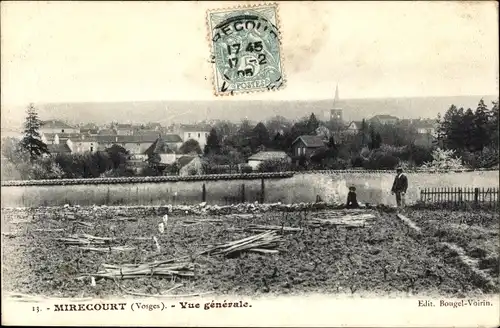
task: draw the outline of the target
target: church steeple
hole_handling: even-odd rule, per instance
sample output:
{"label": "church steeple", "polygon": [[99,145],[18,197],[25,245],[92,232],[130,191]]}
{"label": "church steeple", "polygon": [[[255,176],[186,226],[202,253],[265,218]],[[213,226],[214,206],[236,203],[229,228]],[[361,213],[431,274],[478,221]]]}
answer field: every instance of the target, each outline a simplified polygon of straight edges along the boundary
{"label": "church steeple", "polygon": [[339,99],[339,95],[338,84],[336,86],[335,95],[334,102],[335,104],[338,103]]}

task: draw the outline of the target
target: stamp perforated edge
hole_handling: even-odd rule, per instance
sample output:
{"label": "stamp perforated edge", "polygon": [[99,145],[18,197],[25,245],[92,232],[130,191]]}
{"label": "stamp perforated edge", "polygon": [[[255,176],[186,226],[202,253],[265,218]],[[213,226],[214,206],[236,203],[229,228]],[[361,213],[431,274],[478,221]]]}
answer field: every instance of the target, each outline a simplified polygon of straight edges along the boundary
{"label": "stamp perforated edge", "polygon": [[[209,61],[211,68],[212,91],[214,96],[219,97],[225,97],[235,96],[239,94],[257,94],[267,92],[277,92],[283,90],[287,85],[285,57],[283,51],[282,28],[280,19],[279,4],[275,2],[266,2],[262,3],[242,4],[235,6],[214,8],[206,10],[206,24],[207,32],[206,37],[209,49]],[[266,6],[271,6],[275,7],[276,15],[276,26],[278,30],[278,35],[281,67],[282,83],[278,88],[270,89],[249,90],[241,92],[235,94],[233,91],[224,93],[217,91],[216,82],[216,74],[213,62],[215,58],[212,37],[212,33],[210,23],[210,14],[215,12],[237,10],[249,8],[263,7]]]}

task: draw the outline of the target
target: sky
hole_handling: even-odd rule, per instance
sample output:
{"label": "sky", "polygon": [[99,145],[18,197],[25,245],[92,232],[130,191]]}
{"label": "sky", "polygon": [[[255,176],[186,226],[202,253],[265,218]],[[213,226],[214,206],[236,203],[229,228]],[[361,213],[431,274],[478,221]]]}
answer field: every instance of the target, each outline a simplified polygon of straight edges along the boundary
{"label": "sky", "polygon": [[[1,105],[24,105],[30,102],[83,102],[166,100],[204,100],[221,99],[213,95],[206,10],[233,7],[246,2],[1,2]],[[286,86],[280,91],[234,96],[230,100],[246,99],[279,100],[332,99],[338,83],[342,98],[404,97],[498,94],[498,8],[496,2],[477,2],[298,2],[278,3],[279,28],[281,32]]]}

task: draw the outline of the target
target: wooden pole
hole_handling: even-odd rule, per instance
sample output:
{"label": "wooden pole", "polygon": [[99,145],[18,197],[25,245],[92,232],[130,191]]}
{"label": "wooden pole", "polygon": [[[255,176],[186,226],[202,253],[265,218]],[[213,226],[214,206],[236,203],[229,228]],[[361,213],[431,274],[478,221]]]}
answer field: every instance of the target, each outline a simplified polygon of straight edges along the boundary
{"label": "wooden pole", "polygon": [[264,178],[262,178],[261,181],[261,187],[260,202],[261,204],[264,203],[265,197],[265,187]]}
{"label": "wooden pole", "polygon": [[241,187],[241,203],[245,203],[245,184],[242,184]]}
{"label": "wooden pole", "polygon": [[202,202],[205,202],[206,200],[206,187],[204,183],[203,182],[202,189]]}

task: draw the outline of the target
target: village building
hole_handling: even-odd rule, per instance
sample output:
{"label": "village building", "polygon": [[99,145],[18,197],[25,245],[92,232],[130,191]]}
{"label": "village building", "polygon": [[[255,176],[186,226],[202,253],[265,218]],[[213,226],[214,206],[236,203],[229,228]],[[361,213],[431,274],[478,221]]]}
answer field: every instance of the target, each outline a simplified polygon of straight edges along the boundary
{"label": "village building", "polygon": [[197,141],[202,150],[206,144],[208,135],[209,135],[210,129],[207,125],[182,125],[177,129],[181,137],[183,142],[192,139]]}
{"label": "village building", "polygon": [[351,121],[347,126],[346,131],[345,131],[347,134],[354,135],[360,132],[362,128],[362,122],[360,121]]}
{"label": "village building", "polygon": [[127,150],[131,154],[141,154],[145,152],[158,137],[144,136],[122,135],[118,135],[110,136],[96,136],[97,141],[98,145],[98,150],[105,150],[113,145],[117,145],[122,147]]}
{"label": "village building", "polygon": [[62,121],[58,120],[50,120],[46,121],[42,121],[40,127],[39,131],[41,134],[44,133],[80,133],[80,129],[76,127],[74,127]]}
{"label": "village building", "polygon": [[99,129],[95,128],[80,128],[80,133],[84,135],[98,135],[99,131]]}
{"label": "village building", "polygon": [[333,108],[324,112],[323,119],[326,121],[330,121],[343,122],[343,111],[339,103],[340,102],[338,84],[336,87],[334,100],[333,103]]}
{"label": "village building", "polygon": [[202,162],[200,156],[182,155],[184,156],[179,157],[177,161],[177,163],[180,169],[179,170],[179,176],[202,175],[203,173],[203,167]]}
{"label": "village building", "polygon": [[160,136],[150,145],[143,154],[148,158],[152,158],[155,154],[159,156],[159,164],[173,164],[176,160],[176,154],[169,143],[169,140],[164,137]]}
{"label": "village building", "polygon": [[392,125],[396,124],[399,120],[399,118],[394,116],[388,115],[377,115],[373,117],[370,120],[371,123],[383,125],[388,124]]}
{"label": "village building", "polygon": [[292,162],[290,158],[285,152],[281,151],[261,151],[249,157],[247,162],[248,164],[254,171],[258,169],[260,164],[268,160],[283,160],[289,163]]}
{"label": "village building", "polygon": [[116,132],[117,135],[124,136],[128,136],[133,134],[134,130],[134,128],[132,124],[116,124],[115,128]]}
{"label": "village building", "polygon": [[317,136],[309,135],[303,135],[296,138],[292,145],[293,156],[298,157],[302,156],[309,157],[318,149],[325,146],[325,142],[323,141],[321,137]]}
{"label": "village building", "polygon": [[201,149],[203,149],[207,142],[207,138],[209,134],[209,130],[197,130],[199,131],[193,130],[195,131],[185,131],[183,134],[183,141],[185,142],[188,140],[192,139],[197,141],[200,146]]}
{"label": "village building", "polygon": [[412,122],[414,124],[412,124],[416,130],[418,134],[426,134],[435,135],[436,133],[436,124],[431,121],[427,120],[417,120]]}
{"label": "village building", "polygon": [[98,135],[106,136],[113,135],[117,135],[117,134],[116,130],[112,129],[101,129],[98,131]]}

